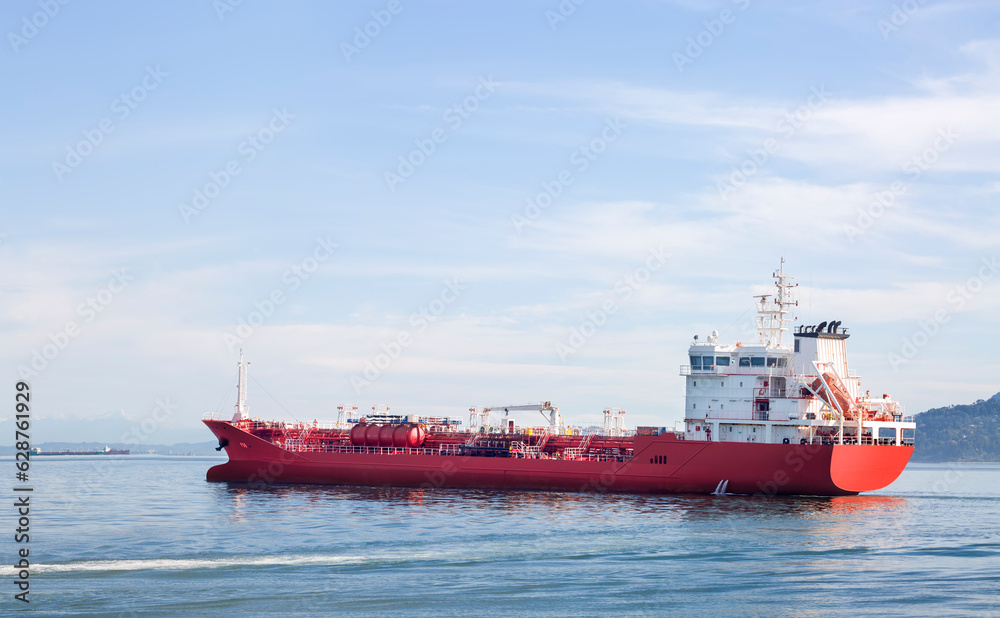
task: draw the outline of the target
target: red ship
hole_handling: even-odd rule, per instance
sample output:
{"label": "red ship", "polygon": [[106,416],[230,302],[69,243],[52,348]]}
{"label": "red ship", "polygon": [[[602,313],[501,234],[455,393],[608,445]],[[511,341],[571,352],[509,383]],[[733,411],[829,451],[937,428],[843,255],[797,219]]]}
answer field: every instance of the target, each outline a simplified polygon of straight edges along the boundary
{"label": "red ship", "polygon": [[[204,419],[230,457],[228,462],[208,469],[208,481],[605,492],[848,496],[885,487],[899,476],[912,454],[915,424],[887,394],[875,399],[860,391],[860,378],[847,366],[846,331],[838,320],[795,328],[791,347],[782,341],[794,302],[783,266],[774,275],[777,294],[758,296],[757,342],[721,344],[715,331],[702,343],[696,335],[689,349],[689,361],[680,371],[687,381],[683,428],[641,427],[629,431],[622,428],[623,411],[606,409],[603,430],[570,427],[551,403],[472,408],[468,430],[456,419],[392,415],[377,409],[366,418],[348,418],[356,409],[341,405],[337,423],[290,423],[249,419],[246,414],[246,365],[240,358],[236,413],[230,420]],[[519,428],[509,415],[510,411],[540,410],[548,422],[544,427]]]}

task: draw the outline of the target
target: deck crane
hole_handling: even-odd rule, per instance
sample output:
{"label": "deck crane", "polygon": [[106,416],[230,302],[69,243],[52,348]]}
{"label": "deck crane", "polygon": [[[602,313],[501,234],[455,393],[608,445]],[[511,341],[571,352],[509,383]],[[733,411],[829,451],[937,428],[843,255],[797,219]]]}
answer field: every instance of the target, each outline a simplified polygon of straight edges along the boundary
{"label": "deck crane", "polygon": [[539,411],[546,419],[549,423],[550,428],[553,433],[561,433],[563,426],[563,421],[558,408],[552,406],[550,401],[546,401],[542,403],[518,405],[495,406],[484,408],[485,413],[503,411],[504,415],[502,426],[506,429],[509,425],[509,411]]}

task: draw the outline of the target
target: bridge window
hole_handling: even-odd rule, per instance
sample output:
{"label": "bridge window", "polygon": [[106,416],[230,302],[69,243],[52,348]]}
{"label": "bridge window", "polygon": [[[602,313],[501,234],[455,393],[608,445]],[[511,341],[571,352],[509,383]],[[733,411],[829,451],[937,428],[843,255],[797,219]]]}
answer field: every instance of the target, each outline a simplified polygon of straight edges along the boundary
{"label": "bridge window", "polygon": [[702,356],[702,370],[709,370],[713,369],[714,363],[714,356]]}
{"label": "bridge window", "polygon": [[717,356],[716,359],[716,364],[720,366],[728,366],[730,363],[730,357],[726,356]]}
{"label": "bridge window", "polygon": [[798,353],[799,351],[800,353],[800,341],[797,337],[794,342],[794,352]]}
{"label": "bridge window", "polygon": [[774,357],[769,357],[766,359],[767,367],[776,367],[777,365],[777,361],[778,359]]}
{"label": "bridge window", "polygon": [[691,369],[696,370],[701,370],[701,356],[691,355],[690,358]]}
{"label": "bridge window", "polygon": [[756,367],[763,367],[765,364],[765,357],[751,357],[751,366]]}
{"label": "bridge window", "polygon": [[739,362],[739,366],[742,367],[750,367],[751,365],[751,361],[750,357],[740,357]]}

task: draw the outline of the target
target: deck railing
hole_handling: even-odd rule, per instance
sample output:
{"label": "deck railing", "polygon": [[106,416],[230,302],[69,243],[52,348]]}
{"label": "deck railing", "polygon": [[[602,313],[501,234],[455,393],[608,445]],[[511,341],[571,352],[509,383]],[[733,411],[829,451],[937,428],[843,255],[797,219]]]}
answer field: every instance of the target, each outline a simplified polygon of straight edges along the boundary
{"label": "deck railing", "polygon": [[[289,439],[284,445],[284,449],[297,453],[331,453],[354,454],[395,455],[417,455],[458,456],[463,455],[464,444],[447,444],[434,448],[416,448],[374,447],[347,445],[309,444]],[[543,453],[532,454],[527,458],[538,459],[600,461],[616,461],[622,455],[592,454],[574,453],[575,449],[566,449],[561,457],[551,455],[547,456]],[[523,458],[525,454],[517,453],[514,457]]]}
{"label": "deck railing", "polygon": [[731,365],[715,365],[707,369],[701,368],[694,368],[689,364],[685,365],[680,365],[679,372],[681,376],[696,375],[710,376],[715,375],[749,375],[772,376],[780,377],[790,375],[790,367],[764,366],[753,366],[749,367],[730,364]]}
{"label": "deck railing", "polygon": [[245,418],[241,421],[232,421],[233,414],[229,412],[213,412],[203,414],[202,420],[210,420],[228,422],[241,427],[245,425],[252,426],[255,428],[271,428],[294,429],[298,430],[313,429],[335,430],[338,429],[346,430],[350,428],[350,424],[330,421],[296,422],[290,422],[271,420],[260,420]]}
{"label": "deck railing", "polygon": [[[893,445],[896,439],[889,437],[874,438],[870,436],[863,436],[860,440],[852,436],[845,436],[843,443],[845,445]],[[831,445],[840,444],[839,439],[835,436],[814,436],[811,442],[807,439],[800,439],[800,444],[825,445]],[[910,437],[901,437],[899,443],[902,446],[914,446],[914,438]]]}

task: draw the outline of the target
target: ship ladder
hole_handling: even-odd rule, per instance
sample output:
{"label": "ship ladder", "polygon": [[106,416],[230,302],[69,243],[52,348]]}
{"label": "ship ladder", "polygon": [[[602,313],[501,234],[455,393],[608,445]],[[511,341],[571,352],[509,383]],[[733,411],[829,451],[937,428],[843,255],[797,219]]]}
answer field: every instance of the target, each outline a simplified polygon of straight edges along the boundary
{"label": "ship ladder", "polygon": [[542,437],[540,441],[536,443],[533,448],[537,453],[541,454],[543,451],[549,439],[550,435],[547,431]]}
{"label": "ship ladder", "polygon": [[529,443],[524,445],[524,453],[531,458],[539,458],[542,456],[543,450],[549,438],[549,434],[547,432],[540,435],[540,439],[533,445]]}

